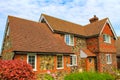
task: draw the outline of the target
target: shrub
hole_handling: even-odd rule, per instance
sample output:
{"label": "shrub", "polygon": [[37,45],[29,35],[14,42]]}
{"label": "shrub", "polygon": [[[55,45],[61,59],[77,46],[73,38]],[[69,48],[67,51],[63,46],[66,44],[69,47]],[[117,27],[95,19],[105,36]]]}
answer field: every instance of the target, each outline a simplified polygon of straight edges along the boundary
{"label": "shrub", "polygon": [[37,80],[56,80],[55,77],[56,79],[56,75],[53,73],[51,73],[48,69],[47,73],[43,74],[38,74],[37,79]]}
{"label": "shrub", "polygon": [[24,61],[20,60],[0,60],[0,79],[3,80],[35,80],[35,74],[32,69],[32,66],[28,64]]}
{"label": "shrub", "polygon": [[73,73],[66,76],[65,76],[64,80],[115,80],[111,75],[104,73],[88,72],[84,72],[82,73]]}

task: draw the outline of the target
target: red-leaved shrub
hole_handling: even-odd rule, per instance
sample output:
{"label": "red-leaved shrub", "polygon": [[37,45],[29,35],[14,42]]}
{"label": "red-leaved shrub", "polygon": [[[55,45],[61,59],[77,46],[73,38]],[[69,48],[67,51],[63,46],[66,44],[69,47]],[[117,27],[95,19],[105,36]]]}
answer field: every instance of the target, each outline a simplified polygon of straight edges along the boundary
{"label": "red-leaved shrub", "polygon": [[25,61],[19,60],[0,60],[0,80],[35,80],[35,74],[32,69],[32,66],[31,65],[26,63]]}

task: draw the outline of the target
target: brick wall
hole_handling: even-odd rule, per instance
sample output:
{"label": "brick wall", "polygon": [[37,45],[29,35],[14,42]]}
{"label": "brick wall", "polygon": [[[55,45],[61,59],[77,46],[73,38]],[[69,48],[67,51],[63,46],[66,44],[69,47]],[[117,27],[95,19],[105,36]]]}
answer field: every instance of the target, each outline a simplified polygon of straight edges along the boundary
{"label": "brick wall", "polygon": [[91,51],[94,52],[94,53],[99,51],[99,47],[98,38],[96,37],[92,37],[94,38],[90,38],[86,40],[87,44],[87,48]]}

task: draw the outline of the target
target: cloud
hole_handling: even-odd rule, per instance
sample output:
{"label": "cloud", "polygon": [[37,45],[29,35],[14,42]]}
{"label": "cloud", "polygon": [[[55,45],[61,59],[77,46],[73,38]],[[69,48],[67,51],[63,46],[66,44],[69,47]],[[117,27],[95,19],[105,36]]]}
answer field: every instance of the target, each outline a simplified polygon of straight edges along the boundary
{"label": "cloud", "polygon": [[53,16],[66,20],[80,24],[84,25],[89,23],[89,17],[90,19],[93,15],[97,15],[100,19],[107,17],[109,17],[110,20],[118,36],[119,35],[120,37],[120,28],[119,30],[120,22],[120,16],[119,18],[120,12],[120,0],[18,0],[0,0],[0,35],[0,43],[2,42],[3,36],[3,31],[4,31],[7,18],[8,15],[18,16],[19,17],[28,19],[38,21],[41,13],[45,13],[50,15]]}

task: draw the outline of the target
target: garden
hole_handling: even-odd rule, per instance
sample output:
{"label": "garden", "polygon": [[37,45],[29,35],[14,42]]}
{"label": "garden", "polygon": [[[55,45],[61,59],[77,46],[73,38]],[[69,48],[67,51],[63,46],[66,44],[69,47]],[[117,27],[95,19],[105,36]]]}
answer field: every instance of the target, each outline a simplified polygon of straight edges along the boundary
{"label": "garden", "polygon": [[91,72],[76,72],[68,74],[63,76],[63,79],[59,79],[58,77],[60,76],[54,73],[51,73],[48,69],[47,73],[43,74],[42,73],[42,77],[43,78],[39,77],[38,73],[37,76],[33,70],[32,71],[32,66],[28,64],[24,61],[20,60],[22,61],[18,60],[0,60],[0,80],[120,80],[120,70],[116,70],[114,74],[110,75],[112,74],[105,73]]}

